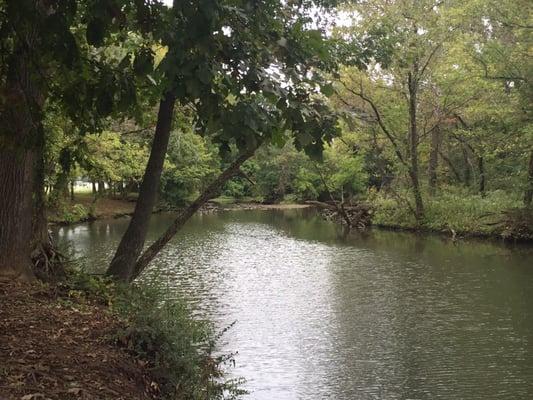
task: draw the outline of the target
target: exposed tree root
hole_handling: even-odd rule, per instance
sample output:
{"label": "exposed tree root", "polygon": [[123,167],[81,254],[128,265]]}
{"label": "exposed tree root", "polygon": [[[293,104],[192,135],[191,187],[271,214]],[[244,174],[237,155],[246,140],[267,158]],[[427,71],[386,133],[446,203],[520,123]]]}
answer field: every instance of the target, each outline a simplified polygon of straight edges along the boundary
{"label": "exposed tree root", "polygon": [[33,266],[33,270],[37,278],[43,281],[54,281],[65,276],[65,265],[67,262],[67,257],[60,252],[55,245],[50,235],[49,234],[46,242],[41,242],[37,244],[32,252],[31,257]]}

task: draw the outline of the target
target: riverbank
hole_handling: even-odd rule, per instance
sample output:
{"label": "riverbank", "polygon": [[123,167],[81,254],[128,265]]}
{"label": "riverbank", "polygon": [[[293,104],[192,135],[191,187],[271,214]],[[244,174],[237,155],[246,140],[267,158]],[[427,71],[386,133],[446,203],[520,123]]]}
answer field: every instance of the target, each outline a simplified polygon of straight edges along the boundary
{"label": "riverbank", "polygon": [[[533,215],[531,210],[520,208],[520,200],[510,198],[503,192],[490,192],[485,196],[448,194],[426,200],[426,216],[422,222],[418,223],[407,206],[399,206],[397,199],[374,196],[369,199],[368,204],[372,208],[371,225],[382,229],[408,231],[418,233],[429,232],[455,237],[471,237],[526,241],[533,241]],[[95,201],[90,193],[77,195],[75,200],[64,206],[62,210],[50,211],[50,223],[66,225],[100,219],[109,219],[132,215],[135,205],[135,198],[127,200],[102,197]],[[233,198],[221,197],[208,202],[199,212],[207,212],[249,210],[295,209],[313,207],[312,204],[281,203],[277,204],[264,204],[247,199],[240,202]],[[161,205],[153,212],[170,211],[180,211],[179,207]],[[339,222],[344,223],[343,218],[333,218]],[[332,219],[330,214],[328,219]]]}
{"label": "riverbank", "polygon": [[222,393],[237,395],[245,393],[240,387],[241,379],[226,379],[221,365],[232,362],[232,355],[211,355],[221,335],[215,332],[210,322],[195,318],[187,302],[175,296],[170,299],[158,283],[119,285],[100,277],[92,276],[70,269],[58,282],[47,284],[38,281],[28,284],[0,281],[0,396],[1,400],[66,400],[77,399],[106,400],[115,399],[140,400],[176,398],[198,398],[200,392],[205,400],[219,399]]}
{"label": "riverbank", "polygon": [[371,203],[375,210],[372,220],[373,225],[382,228],[418,232],[430,232],[444,234],[454,237],[472,237],[524,241],[533,241],[533,210],[524,208],[520,199],[514,198],[501,191],[488,192],[485,196],[457,193],[444,193],[434,197],[425,199],[425,211],[423,220],[418,222],[407,205],[402,207],[396,199],[386,198],[378,196],[371,199]]}
{"label": "riverbank", "polygon": [[[372,226],[387,230],[406,231],[416,233],[432,233],[450,236],[455,239],[463,237],[481,238],[531,242],[533,238],[533,210],[522,207],[521,199],[516,199],[508,196],[502,192],[489,192],[486,196],[457,194],[449,193],[425,199],[425,207],[424,218],[420,221],[416,220],[412,211],[406,202],[400,204],[397,198],[386,197],[381,194],[375,194],[363,201],[345,209],[348,211],[361,209],[370,210],[365,214],[366,220],[363,226]],[[343,218],[331,209],[322,210],[322,214],[328,219],[341,223],[346,223]],[[356,212],[355,219],[357,224],[358,215]]]}
{"label": "riverbank", "polygon": [[50,223],[69,225],[67,224],[77,223],[100,219],[115,218],[132,214],[135,207],[135,198],[123,199],[104,197],[99,197],[95,199],[91,193],[77,193],[73,200],[69,200],[57,208],[48,210],[48,219]]}
{"label": "riverbank", "polygon": [[[89,193],[82,193],[76,195],[75,199],[63,204],[60,209],[49,210],[49,222],[53,224],[66,225],[103,219],[110,219],[123,217],[132,215],[135,207],[135,198],[125,199],[102,197],[96,199]],[[265,204],[254,202],[236,202],[235,200],[229,201],[226,199],[215,199],[207,203],[200,209],[200,212],[250,210],[293,209],[307,208],[312,206],[306,204]],[[165,211],[174,211],[178,212],[182,208],[168,205],[159,205],[154,211],[154,213]]]}

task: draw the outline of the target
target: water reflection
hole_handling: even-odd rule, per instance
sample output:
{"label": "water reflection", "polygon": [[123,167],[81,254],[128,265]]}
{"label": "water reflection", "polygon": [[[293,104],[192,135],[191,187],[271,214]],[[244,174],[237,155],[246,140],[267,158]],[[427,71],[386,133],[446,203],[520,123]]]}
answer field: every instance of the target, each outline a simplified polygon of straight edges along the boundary
{"label": "water reflection", "polygon": [[[196,216],[156,261],[145,277],[165,279],[173,293],[185,293],[200,312],[207,315],[221,328],[236,320],[238,325],[225,336],[224,350],[239,350],[236,373],[247,378],[252,399],[528,399],[533,396],[533,323],[531,294],[533,287],[532,249],[525,247],[508,247],[488,242],[452,242],[441,237],[379,231],[345,235],[340,227],[323,221],[309,210],[271,211],[228,212]],[[115,220],[59,229],[57,233],[62,242],[73,241],[75,253],[88,269],[97,272],[106,266],[128,220]],[[154,217],[149,239],[153,240],[170,222],[169,214]]]}

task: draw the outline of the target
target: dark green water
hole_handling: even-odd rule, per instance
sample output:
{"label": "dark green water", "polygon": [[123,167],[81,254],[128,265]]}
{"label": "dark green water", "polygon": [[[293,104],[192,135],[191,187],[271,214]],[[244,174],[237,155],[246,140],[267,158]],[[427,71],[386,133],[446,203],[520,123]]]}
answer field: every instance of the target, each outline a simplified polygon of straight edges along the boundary
{"label": "dark green water", "polygon": [[[455,244],[444,238],[383,231],[345,235],[338,226],[321,220],[310,210],[236,211],[196,216],[155,262],[146,279],[155,274],[167,282],[172,292],[185,293],[199,310],[207,314],[222,328],[237,320],[235,327],[226,334],[222,351],[239,351],[235,373],[248,379],[249,399],[272,400],[313,399],[533,399],[533,249],[487,242],[462,242]],[[70,241],[76,254],[91,271],[103,270],[128,222],[122,219],[60,228],[56,232],[62,243]],[[155,215],[150,233],[151,240],[171,221],[171,215]]]}

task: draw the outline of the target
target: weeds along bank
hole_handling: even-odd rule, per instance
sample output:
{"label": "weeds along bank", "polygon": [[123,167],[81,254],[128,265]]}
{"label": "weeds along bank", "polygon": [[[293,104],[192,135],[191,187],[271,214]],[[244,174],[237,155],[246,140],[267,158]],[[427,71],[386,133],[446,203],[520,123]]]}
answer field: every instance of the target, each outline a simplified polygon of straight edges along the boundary
{"label": "weeds along bank", "polygon": [[221,334],[217,333],[210,322],[194,318],[184,299],[170,299],[157,282],[121,286],[101,278],[71,271],[66,278],[53,284],[36,283],[27,285],[0,282],[0,296],[5,307],[0,311],[2,323],[0,357],[3,365],[0,375],[0,398],[26,399],[41,398],[59,399],[80,397],[99,399],[235,399],[244,393],[241,379],[228,379],[224,374],[232,359],[232,355],[215,355],[214,351]]}
{"label": "weeds along bank", "polygon": [[510,240],[533,241],[533,209],[524,206],[520,198],[502,191],[487,192],[485,196],[456,191],[450,191],[431,197],[424,197],[425,210],[423,218],[417,222],[413,208],[406,199],[405,193],[391,193],[370,191],[367,196],[356,201],[341,203],[330,202],[326,203],[311,201],[319,206],[324,217],[346,225],[349,218],[351,227],[363,229],[372,225],[380,228],[442,233],[453,237],[464,236],[499,238]]}
{"label": "weeds along bank", "polygon": [[508,239],[533,240],[533,210],[529,208],[524,208],[522,201],[518,196],[501,191],[487,192],[485,196],[462,193],[458,191],[450,191],[425,199],[425,210],[424,219],[418,224],[410,207],[396,197],[379,194],[374,194],[368,198],[374,209],[372,220],[374,226],[389,228],[426,230],[446,233],[452,235],[498,237]]}

